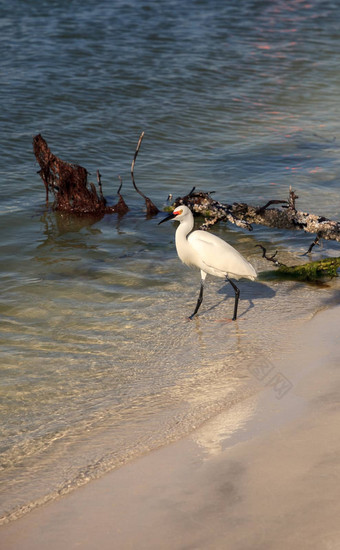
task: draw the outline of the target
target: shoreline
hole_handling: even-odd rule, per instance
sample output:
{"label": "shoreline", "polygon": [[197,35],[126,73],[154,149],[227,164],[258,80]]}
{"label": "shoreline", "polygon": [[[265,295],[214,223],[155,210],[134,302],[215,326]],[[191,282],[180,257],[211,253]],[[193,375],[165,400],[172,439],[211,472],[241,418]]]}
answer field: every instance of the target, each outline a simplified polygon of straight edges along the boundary
{"label": "shoreline", "polygon": [[260,393],[207,421],[190,436],[145,455],[53,502],[45,505],[0,528],[0,544],[5,550],[40,549],[58,550],[63,547],[89,549],[98,546],[104,549],[163,548],[202,548],[242,550],[273,548],[331,549],[340,547],[340,529],[337,524],[340,511],[337,487],[337,467],[340,457],[340,443],[337,438],[340,415],[337,405],[339,401],[340,375],[337,371],[340,357],[340,346],[336,341],[340,317],[340,306],[318,312],[293,336],[294,343],[284,355],[265,368],[274,368],[273,375],[282,374],[291,384],[288,391],[278,399],[273,380],[268,377],[258,381],[264,387]]}

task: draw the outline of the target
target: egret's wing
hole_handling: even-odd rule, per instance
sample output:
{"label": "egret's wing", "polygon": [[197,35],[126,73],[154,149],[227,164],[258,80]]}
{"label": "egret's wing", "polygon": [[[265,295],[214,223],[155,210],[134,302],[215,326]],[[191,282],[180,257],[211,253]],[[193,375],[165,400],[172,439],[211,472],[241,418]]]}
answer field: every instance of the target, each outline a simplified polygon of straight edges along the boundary
{"label": "egret's wing", "polygon": [[256,272],[249,262],[235,249],[229,244],[215,235],[204,231],[195,231],[189,235],[188,240],[191,245],[201,260],[201,269],[213,275],[222,277],[227,276],[238,278],[245,277],[252,278],[256,278]]}

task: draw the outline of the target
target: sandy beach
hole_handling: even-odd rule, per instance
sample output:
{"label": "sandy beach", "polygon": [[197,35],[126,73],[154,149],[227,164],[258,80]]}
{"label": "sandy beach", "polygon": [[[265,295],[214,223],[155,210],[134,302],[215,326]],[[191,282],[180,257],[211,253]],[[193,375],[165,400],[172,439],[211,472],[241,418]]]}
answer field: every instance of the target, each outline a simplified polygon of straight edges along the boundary
{"label": "sandy beach", "polygon": [[198,429],[189,437],[144,456],[52,503],[37,509],[0,529],[0,545],[3,550],[82,549],[230,549],[234,550],[299,549],[340,550],[340,501],[339,496],[340,430],[340,347],[338,337],[340,307],[316,313],[312,320],[305,323],[299,333],[294,335],[294,346],[270,365],[275,379],[267,377],[268,372],[254,373],[262,387],[260,393],[212,419]]}

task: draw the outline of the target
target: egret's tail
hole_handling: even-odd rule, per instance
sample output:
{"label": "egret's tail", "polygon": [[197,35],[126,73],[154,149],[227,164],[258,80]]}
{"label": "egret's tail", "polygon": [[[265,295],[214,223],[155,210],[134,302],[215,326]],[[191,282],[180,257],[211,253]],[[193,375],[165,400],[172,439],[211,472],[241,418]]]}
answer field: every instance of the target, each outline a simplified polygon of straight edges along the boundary
{"label": "egret's tail", "polygon": [[248,278],[253,281],[257,278],[257,273],[254,267],[250,264],[249,265],[249,270],[250,272]]}

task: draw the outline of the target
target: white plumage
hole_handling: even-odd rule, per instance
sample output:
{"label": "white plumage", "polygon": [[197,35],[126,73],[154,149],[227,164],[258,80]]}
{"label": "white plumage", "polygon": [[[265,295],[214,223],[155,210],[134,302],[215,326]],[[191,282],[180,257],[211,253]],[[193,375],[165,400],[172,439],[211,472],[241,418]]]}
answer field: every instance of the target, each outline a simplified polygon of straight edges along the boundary
{"label": "white plumage", "polygon": [[191,318],[196,314],[203,300],[203,294],[204,282],[207,274],[228,279],[235,291],[235,299],[233,320],[236,320],[237,316],[238,301],[240,292],[237,286],[231,280],[231,278],[235,279],[246,278],[253,280],[258,276],[254,268],[239,252],[226,242],[215,235],[201,230],[192,231],[194,224],[194,219],[189,207],[182,205],[175,209],[172,213],[159,223],[162,223],[170,219],[177,219],[180,223],[176,231],[176,247],[178,255],[182,262],[189,266],[198,267],[201,272],[201,287],[199,296],[194,313],[189,317]]}

